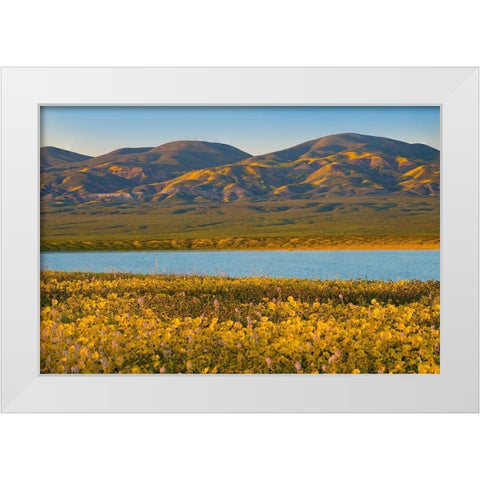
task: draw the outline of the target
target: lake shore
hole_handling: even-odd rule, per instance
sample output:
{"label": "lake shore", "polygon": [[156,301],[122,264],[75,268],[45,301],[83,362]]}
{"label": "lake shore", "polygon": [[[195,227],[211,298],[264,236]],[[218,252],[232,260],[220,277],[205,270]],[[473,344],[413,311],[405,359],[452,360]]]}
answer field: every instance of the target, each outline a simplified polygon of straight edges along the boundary
{"label": "lake shore", "polygon": [[115,239],[93,240],[78,238],[60,239],[41,239],[41,252],[47,252],[102,251],[137,251],[170,250],[440,250],[440,236],[424,235],[339,235],[337,236],[307,236],[285,237],[231,237],[152,239]]}

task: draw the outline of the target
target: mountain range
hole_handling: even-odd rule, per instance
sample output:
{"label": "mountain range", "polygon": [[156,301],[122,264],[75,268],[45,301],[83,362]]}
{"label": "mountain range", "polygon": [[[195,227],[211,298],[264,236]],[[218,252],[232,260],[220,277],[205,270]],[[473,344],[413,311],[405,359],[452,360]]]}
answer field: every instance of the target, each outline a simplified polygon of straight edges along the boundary
{"label": "mountain range", "polygon": [[189,204],[247,202],[374,196],[383,195],[390,199],[397,196],[440,197],[440,151],[424,144],[412,144],[388,138],[351,133],[343,133],[314,139],[279,151],[254,156],[233,146],[220,143],[187,140],[170,142],[156,147],[122,148],[103,155],[93,157],[54,147],[42,147],[40,151],[42,204],[59,207],[86,204],[162,203],[169,204]]}

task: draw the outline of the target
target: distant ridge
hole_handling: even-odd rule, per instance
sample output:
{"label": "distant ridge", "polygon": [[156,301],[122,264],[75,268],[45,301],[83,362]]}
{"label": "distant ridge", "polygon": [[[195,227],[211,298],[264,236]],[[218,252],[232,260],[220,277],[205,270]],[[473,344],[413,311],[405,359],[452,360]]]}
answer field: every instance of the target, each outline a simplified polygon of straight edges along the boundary
{"label": "distant ridge", "polygon": [[400,194],[419,196],[439,196],[440,182],[439,151],[424,144],[412,144],[388,138],[354,133],[343,133],[317,138],[279,151],[253,156],[230,145],[220,143],[184,140],[170,142],[156,147],[132,148],[121,148],[100,156],[91,157],[53,147],[42,147],[41,152],[41,194],[57,205],[73,205],[88,202],[100,203],[147,202],[173,202],[194,204],[205,201],[222,203],[240,200],[306,199],[332,197],[350,197],[381,194],[393,197]]}
{"label": "distant ridge", "polygon": [[407,155],[413,158],[428,160],[438,159],[439,151],[429,146],[418,143],[412,144],[405,142],[388,138],[354,133],[342,133],[340,134],[330,135],[307,141],[289,148],[259,156],[274,159],[290,159],[308,156],[322,157],[345,151],[367,151],[373,153],[379,153],[391,156],[400,155]]}
{"label": "distant ridge", "polygon": [[57,167],[64,166],[71,163],[80,162],[90,159],[92,157],[67,150],[51,146],[46,146],[40,148],[40,159],[42,168],[47,168],[52,166]]}

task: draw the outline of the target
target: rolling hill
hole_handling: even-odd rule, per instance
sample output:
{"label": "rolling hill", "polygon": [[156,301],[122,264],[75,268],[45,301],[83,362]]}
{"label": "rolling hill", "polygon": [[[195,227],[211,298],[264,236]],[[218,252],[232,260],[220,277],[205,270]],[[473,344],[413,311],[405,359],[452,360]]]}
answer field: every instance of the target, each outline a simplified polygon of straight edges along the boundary
{"label": "rolling hill", "polygon": [[59,148],[49,146],[40,148],[40,161],[42,170],[47,171],[51,169],[56,169],[60,170],[74,165],[78,166],[93,157],[80,154]]}
{"label": "rolling hill", "polygon": [[[175,141],[157,147],[133,148],[123,148],[95,157],[89,157],[51,147],[42,147],[41,152],[41,194],[48,202],[75,204],[91,201],[128,201],[136,199],[151,198],[150,192],[155,190],[155,185],[159,182],[174,178],[186,172],[207,167],[215,167],[248,158],[249,154],[229,145],[217,143],[194,141]],[[73,159],[65,162],[65,158]]]}
{"label": "rolling hill", "polygon": [[406,193],[418,195],[439,195],[439,151],[425,145],[407,143],[389,139],[356,134],[339,134],[306,142],[288,149],[250,158],[221,167],[203,169],[187,173],[170,181],[164,182],[156,186],[157,194],[152,198],[161,200],[175,196],[190,201],[201,198],[218,201],[229,201],[247,198],[310,198],[314,197]]}

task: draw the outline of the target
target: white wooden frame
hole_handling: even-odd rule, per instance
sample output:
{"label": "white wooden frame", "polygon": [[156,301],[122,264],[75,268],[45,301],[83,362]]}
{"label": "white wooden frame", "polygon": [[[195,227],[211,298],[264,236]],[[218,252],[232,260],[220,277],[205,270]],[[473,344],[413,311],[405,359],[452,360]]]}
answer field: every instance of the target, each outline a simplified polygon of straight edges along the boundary
{"label": "white wooden frame", "polygon": [[[9,412],[478,412],[478,68],[4,68],[2,72],[2,335],[1,343],[2,411]],[[403,105],[440,105],[442,110],[441,184],[441,373],[437,375],[61,375],[39,375],[39,104],[70,105]]]}

